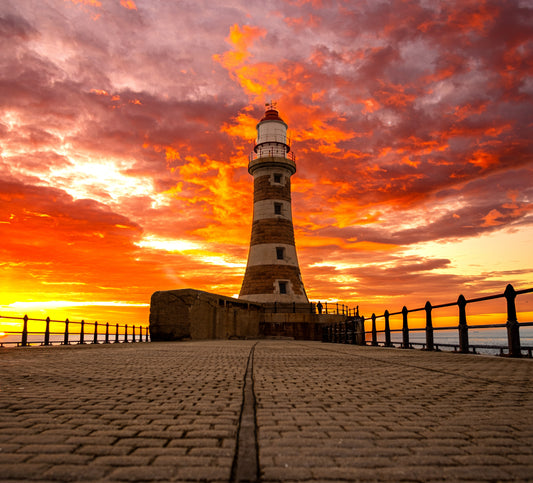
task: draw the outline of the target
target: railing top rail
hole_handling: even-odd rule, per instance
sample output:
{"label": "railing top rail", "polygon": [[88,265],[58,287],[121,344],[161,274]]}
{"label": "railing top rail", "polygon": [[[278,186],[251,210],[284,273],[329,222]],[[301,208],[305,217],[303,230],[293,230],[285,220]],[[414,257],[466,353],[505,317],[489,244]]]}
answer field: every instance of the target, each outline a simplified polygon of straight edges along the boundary
{"label": "railing top rail", "polygon": [[494,295],[481,297],[470,299],[465,299],[465,301],[468,305],[468,303],[473,303],[483,301],[492,300],[505,297],[505,294],[501,293],[503,294],[498,294]]}
{"label": "railing top rail", "polygon": [[[505,298],[505,292],[500,294],[491,295],[469,299],[465,299],[465,303],[467,304],[497,299],[500,298]],[[459,302],[455,301],[436,305],[431,305],[431,309],[436,309],[457,306]],[[529,288],[527,289],[515,290],[515,294],[518,295],[529,293],[533,293],[533,288]],[[425,311],[426,307],[425,306],[412,309],[407,309],[407,313],[411,313]],[[390,312],[389,315],[390,316],[402,315],[403,311],[397,311],[395,312]],[[379,315],[375,315],[375,319],[382,318],[386,315],[385,314],[381,314]]]}
{"label": "railing top rail", "polygon": [[[67,319],[70,324],[79,324],[83,323],[86,325],[92,325],[96,324],[100,325],[104,325],[108,323],[111,325],[115,325],[115,323],[107,322],[103,322],[88,320],[83,319],[79,321],[71,320],[69,318],[60,320],[45,318],[44,319],[40,318],[32,318],[24,316],[22,317],[8,316],[0,315],[0,318],[12,320],[25,320],[36,322],[47,322],[47,321],[55,323],[65,323]],[[119,324],[120,327],[124,326],[129,324]]]}

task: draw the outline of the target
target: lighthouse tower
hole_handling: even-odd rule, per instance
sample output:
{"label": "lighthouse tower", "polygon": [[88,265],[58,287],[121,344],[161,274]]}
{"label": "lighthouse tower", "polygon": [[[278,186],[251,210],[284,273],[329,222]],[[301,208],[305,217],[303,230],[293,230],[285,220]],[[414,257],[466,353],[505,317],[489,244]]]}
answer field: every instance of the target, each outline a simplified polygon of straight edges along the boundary
{"label": "lighthouse tower", "polygon": [[308,299],[302,281],[297,257],[292,219],[290,178],[296,171],[296,165],[287,138],[287,125],[279,116],[275,104],[271,102],[268,106],[264,116],[257,125],[257,137],[255,147],[249,158],[248,172],[254,177],[254,199],[252,231],[247,266],[239,297],[252,302],[307,303]]}

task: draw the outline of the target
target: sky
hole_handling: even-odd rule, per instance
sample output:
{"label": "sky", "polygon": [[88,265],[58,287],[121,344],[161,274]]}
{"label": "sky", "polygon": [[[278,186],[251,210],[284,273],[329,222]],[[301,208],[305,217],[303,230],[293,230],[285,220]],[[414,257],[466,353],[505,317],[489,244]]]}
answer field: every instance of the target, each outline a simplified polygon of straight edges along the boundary
{"label": "sky", "polygon": [[[265,105],[273,99],[289,129],[298,170],[292,179],[292,205],[297,249],[303,279],[309,299],[358,305],[362,314],[455,301],[461,292],[468,298],[503,292],[508,282],[517,289],[533,287],[533,149],[533,0],[335,0],[212,1],[122,0],[3,0],[0,8],[0,315],[50,316],[147,323],[151,295],[154,291],[191,288],[232,296],[239,294],[247,259],[253,209],[253,180],[247,171],[248,158]],[[533,310],[533,297],[525,298],[519,310]]]}

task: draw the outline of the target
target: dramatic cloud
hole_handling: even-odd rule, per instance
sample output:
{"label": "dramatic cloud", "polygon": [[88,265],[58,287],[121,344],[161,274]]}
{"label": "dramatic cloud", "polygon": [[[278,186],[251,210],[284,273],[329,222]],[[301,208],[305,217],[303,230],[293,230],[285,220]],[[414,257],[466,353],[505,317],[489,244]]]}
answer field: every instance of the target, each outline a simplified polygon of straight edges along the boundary
{"label": "dramatic cloud", "polygon": [[[231,295],[239,292],[246,261],[252,210],[252,180],[247,171],[248,157],[265,102],[276,100],[282,117],[289,124],[298,170],[293,179],[293,206],[297,245],[303,278],[310,298],[359,304],[364,313],[413,304],[454,300],[461,291],[468,296],[503,290],[506,283],[530,287],[533,261],[527,240],[532,240],[533,153],[531,140],[533,103],[533,5],[527,1],[370,1],[230,1],[221,6],[208,2],[154,2],[146,0],[80,0],[48,1],[6,0],[0,7],[0,222],[3,312],[24,302],[57,301],[146,304],[155,290],[190,287]],[[145,322],[146,306],[127,316]]]}

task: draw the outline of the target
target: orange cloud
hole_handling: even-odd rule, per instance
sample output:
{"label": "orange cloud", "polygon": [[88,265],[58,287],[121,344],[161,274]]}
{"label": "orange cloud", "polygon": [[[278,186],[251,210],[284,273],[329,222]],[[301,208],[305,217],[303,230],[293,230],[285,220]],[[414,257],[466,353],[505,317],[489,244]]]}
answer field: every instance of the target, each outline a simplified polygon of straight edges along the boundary
{"label": "orange cloud", "polygon": [[108,96],[109,96],[109,93],[106,91],[102,89],[91,89],[90,93],[91,92],[97,95]]}
{"label": "orange cloud", "polygon": [[493,209],[483,218],[484,222],[481,226],[487,227],[491,227],[500,225],[504,223],[505,223],[505,216],[496,209]]}
{"label": "orange cloud", "polygon": [[259,27],[244,25],[241,29],[238,24],[235,24],[230,27],[230,34],[225,40],[233,46],[233,50],[225,52],[221,55],[214,55],[213,58],[229,70],[233,70],[240,65],[251,55],[248,50],[256,39],[266,35],[266,30]]}
{"label": "orange cloud", "polygon": [[485,0],[481,2],[470,3],[466,2],[465,8],[462,8],[449,11],[448,16],[447,23],[452,25],[465,31],[477,31],[478,33],[482,33],[487,30],[489,24],[493,22],[498,13],[497,7],[493,6],[488,6]]}
{"label": "orange cloud", "polygon": [[370,99],[366,99],[362,100],[362,104],[363,103],[365,107],[363,111],[361,112],[366,113],[371,113],[376,111],[380,108],[380,104],[375,99],[369,98]]}
{"label": "orange cloud", "polygon": [[258,120],[253,115],[249,113],[250,109],[248,108],[241,112],[232,119],[231,123],[224,123],[220,130],[226,133],[231,137],[244,139],[249,141],[253,141],[257,135],[256,127]]}
{"label": "orange cloud", "polygon": [[77,5],[79,4],[92,6],[95,7],[101,7],[102,5],[102,3],[98,0],[63,0],[66,2],[70,1],[71,2]]}
{"label": "orange cloud", "polygon": [[137,7],[133,0],[121,0],[120,3],[120,5],[127,9],[133,10],[137,10]]}
{"label": "orange cloud", "polygon": [[483,169],[486,169],[493,165],[498,164],[498,157],[493,154],[480,150],[476,150],[472,155],[468,162]]}

